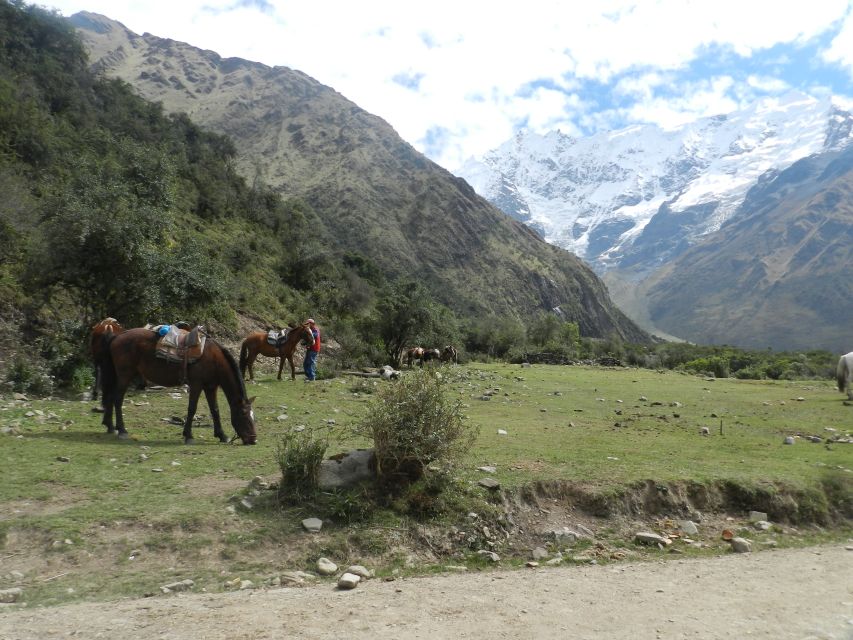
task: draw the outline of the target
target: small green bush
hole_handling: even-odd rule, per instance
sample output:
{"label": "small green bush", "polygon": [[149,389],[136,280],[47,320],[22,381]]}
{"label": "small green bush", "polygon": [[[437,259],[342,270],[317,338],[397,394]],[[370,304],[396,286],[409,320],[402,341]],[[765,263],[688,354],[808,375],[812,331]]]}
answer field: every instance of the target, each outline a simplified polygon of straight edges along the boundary
{"label": "small green bush", "polygon": [[421,478],[427,465],[439,461],[445,466],[453,466],[472,443],[477,433],[476,428],[465,422],[460,401],[449,399],[444,390],[447,379],[441,371],[429,368],[407,372],[400,380],[381,388],[371,400],[364,418],[354,427],[357,433],[373,442],[377,460],[377,473],[380,484],[389,489],[395,484],[400,488]]}
{"label": "small green bush", "polygon": [[320,465],[325,456],[329,443],[328,437],[309,430],[301,431],[289,430],[281,436],[276,449],[276,459],[283,476],[279,486],[279,498],[282,503],[296,504],[312,499],[318,494],[318,477]]}
{"label": "small green bush", "polygon": [[27,359],[19,355],[14,358],[7,372],[6,381],[11,384],[12,391],[33,394],[44,397],[51,396],[53,389],[53,381],[47,371],[43,362],[38,359]]}

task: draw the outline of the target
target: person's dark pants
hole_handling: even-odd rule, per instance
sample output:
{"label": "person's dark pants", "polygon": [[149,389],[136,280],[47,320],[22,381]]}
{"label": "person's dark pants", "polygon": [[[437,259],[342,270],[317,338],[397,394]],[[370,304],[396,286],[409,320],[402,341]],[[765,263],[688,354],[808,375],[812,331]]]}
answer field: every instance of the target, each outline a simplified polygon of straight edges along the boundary
{"label": "person's dark pants", "polygon": [[305,374],[306,381],[314,381],[316,378],[316,363],[318,352],[314,351],[308,350],[305,355],[303,366]]}

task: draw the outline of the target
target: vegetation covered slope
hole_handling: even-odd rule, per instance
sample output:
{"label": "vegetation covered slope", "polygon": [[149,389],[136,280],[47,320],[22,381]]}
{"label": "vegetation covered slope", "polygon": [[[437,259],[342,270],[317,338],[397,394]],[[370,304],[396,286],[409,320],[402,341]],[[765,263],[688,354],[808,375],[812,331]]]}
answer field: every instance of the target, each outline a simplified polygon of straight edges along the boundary
{"label": "vegetation covered slope", "polygon": [[476,195],[466,183],[446,172],[405,143],[389,125],[303,73],[233,58],[223,59],[214,53],[148,34],[140,36],[113,21],[89,12],[73,16],[97,69],[131,83],[145,98],[161,101],[168,112],[186,112],[195,122],[229,135],[236,143],[238,169],[251,180],[264,179],[286,198],[299,198],[314,210],[329,233],[328,251],[368,254],[386,275],[418,278],[436,300],[463,315],[492,313],[526,317],[535,312],[560,308],[566,320],[577,323],[583,335],[602,337],[613,335],[632,341],[647,341],[647,336],[613,306],[604,287],[590,269],[573,255],[551,246]]}
{"label": "vegetation covered slope", "polygon": [[689,340],[717,343],[723,341],[750,348],[827,349],[843,354],[853,349],[849,319],[853,314],[853,284],[849,271],[853,256],[853,149],[807,157],[781,173],[769,175],[751,190],[738,212],[727,224],[668,266],[649,289],[648,300],[653,324]]}

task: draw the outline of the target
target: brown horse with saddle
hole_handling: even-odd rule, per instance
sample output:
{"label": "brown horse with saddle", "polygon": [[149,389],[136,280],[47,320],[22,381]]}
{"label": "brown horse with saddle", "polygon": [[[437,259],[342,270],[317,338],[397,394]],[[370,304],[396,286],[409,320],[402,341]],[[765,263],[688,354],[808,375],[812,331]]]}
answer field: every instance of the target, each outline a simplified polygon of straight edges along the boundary
{"label": "brown horse with saddle", "polygon": [[107,317],[92,326],[90,331],[89,346],[90,354],[92,358],[94,369],[94,377],[91,394],[93,400],[97,400],[99,390],[101,386],[101,363],[104,355],[103,340],[104,336],[124,333],[124,328],[115,318]]}
{"label": "brown horse with saddle", "polygon": [[253,364],[259,355],[281,359],[278,371],[277,379],[281,380],[282,372],[285,361],[289,363],[291,370],[291,378],[295,381],[295,368],[293,356],[297,346],[302,342],[307,346],[314,345],[314,336],[307,322],[300,325],[291,325],[286,332],[277,332],[274,336],[272,332],[262,331],[256,331],[251,333],[243,340],[240,351],[239,366],[241,375],[244,379],[248,369],[250,380],[254,380],[253,369]]}
{"label": "brown horse with saddle", "polygon": [[229,442],[222,428],[216,393],[220,387],[228,401],[232,426],[243,444],[255,444],[257,439],[252,406],[253,399],[249,399],[236,361],[229,351],[205,335],[201,326],[189,331],[168,326],[164,331],[158,327],[130,329],[119,334],[110,334],[102,337],[103,356],[102,360],[104,423],[108,433],[118,432],[119,439],[128,437],[123,418],[122,405],[128,387],[137,374],[155,384],[166,386],[189,385],[189,400],[183,435],[186,444],[193,444],[192,426],[200,395],[204,391],[213,422],[214,434],[221,442]]}

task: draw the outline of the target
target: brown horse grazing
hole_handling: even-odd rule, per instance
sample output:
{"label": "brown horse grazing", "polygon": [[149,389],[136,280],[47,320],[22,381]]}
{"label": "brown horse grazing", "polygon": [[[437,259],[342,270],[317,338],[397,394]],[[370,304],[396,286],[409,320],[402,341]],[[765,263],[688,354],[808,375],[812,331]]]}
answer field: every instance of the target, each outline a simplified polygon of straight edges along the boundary
{"label": "brown horse grazing", "polygon": [[451,362],[458,365],[458,352],[454,346],[450,345],[446,345],[441,354],[441,358],[442,362]]}
{"label": "brown horse grazing", "polygon": [[[249,399],[235,360],[231,353],[208,337],[201,357],[193,363],[184,365],[168,361],[155,355],[159,334],[148,329],[134,328],[117,335],[104,336],[103,381],[103,398],[104,416],[102,422],[111,434],[117,430],[119,439],[128,437],[123,421],[122,406],[127,388],[136,375],[142,375],[144,379],[163,386],[176,386],[182,384],[184,375],[189,386],[189,401],[183,436],[186,444],[193,444],[192,424],[201,391],[205,394],[214,425],[214,435],[222,442],[227,442],[228,438],[222,428],[217,401],[217,390],[221,387],[229,403],[231,424],[244,444],[255,444],[257,439],[252,406],[253,399]],[[113,427],[113,410],[116,416],[116,423]]]}
{"label": "brown horse grazing", "polygon": [[281,358],[277,379],[280,381],[285,360],[289,363],[291,370],[291,378],[295,381],[295,367],[293,359],[294,351],[301,340],[308,346],[314,345],[314,337],[309,325],[305,323],[291,327],[287,334],[286,338],[277,345],[268,344],[266,331],[256,331],[249,334],[242,343],[240,353],[239,365],[241,377],[245,378],[246,371],[248,370],[250,380],[254,380],[253,369],[253,363],[259,355]]}
{"label": "brown horse grazing", "polygon": [[413,362],[417,361],[421,363],[423,358],[424,350],[422,347],[413,347],[408,349],[406,353],[406,358],[407,366],[411,369]]}
{"label": "brown horse grazing", "polygon": [[94,367],[94,379],[91,392],[92,399],[96,400],[98,396],[98,390],[101,385],[101,362],[104,354],[103,343],[103,337],[107,335],[118,334],[124,332],[124,328],[115,318],[107,317],[91,327],[89,345],[90,354],[92,358]]}

